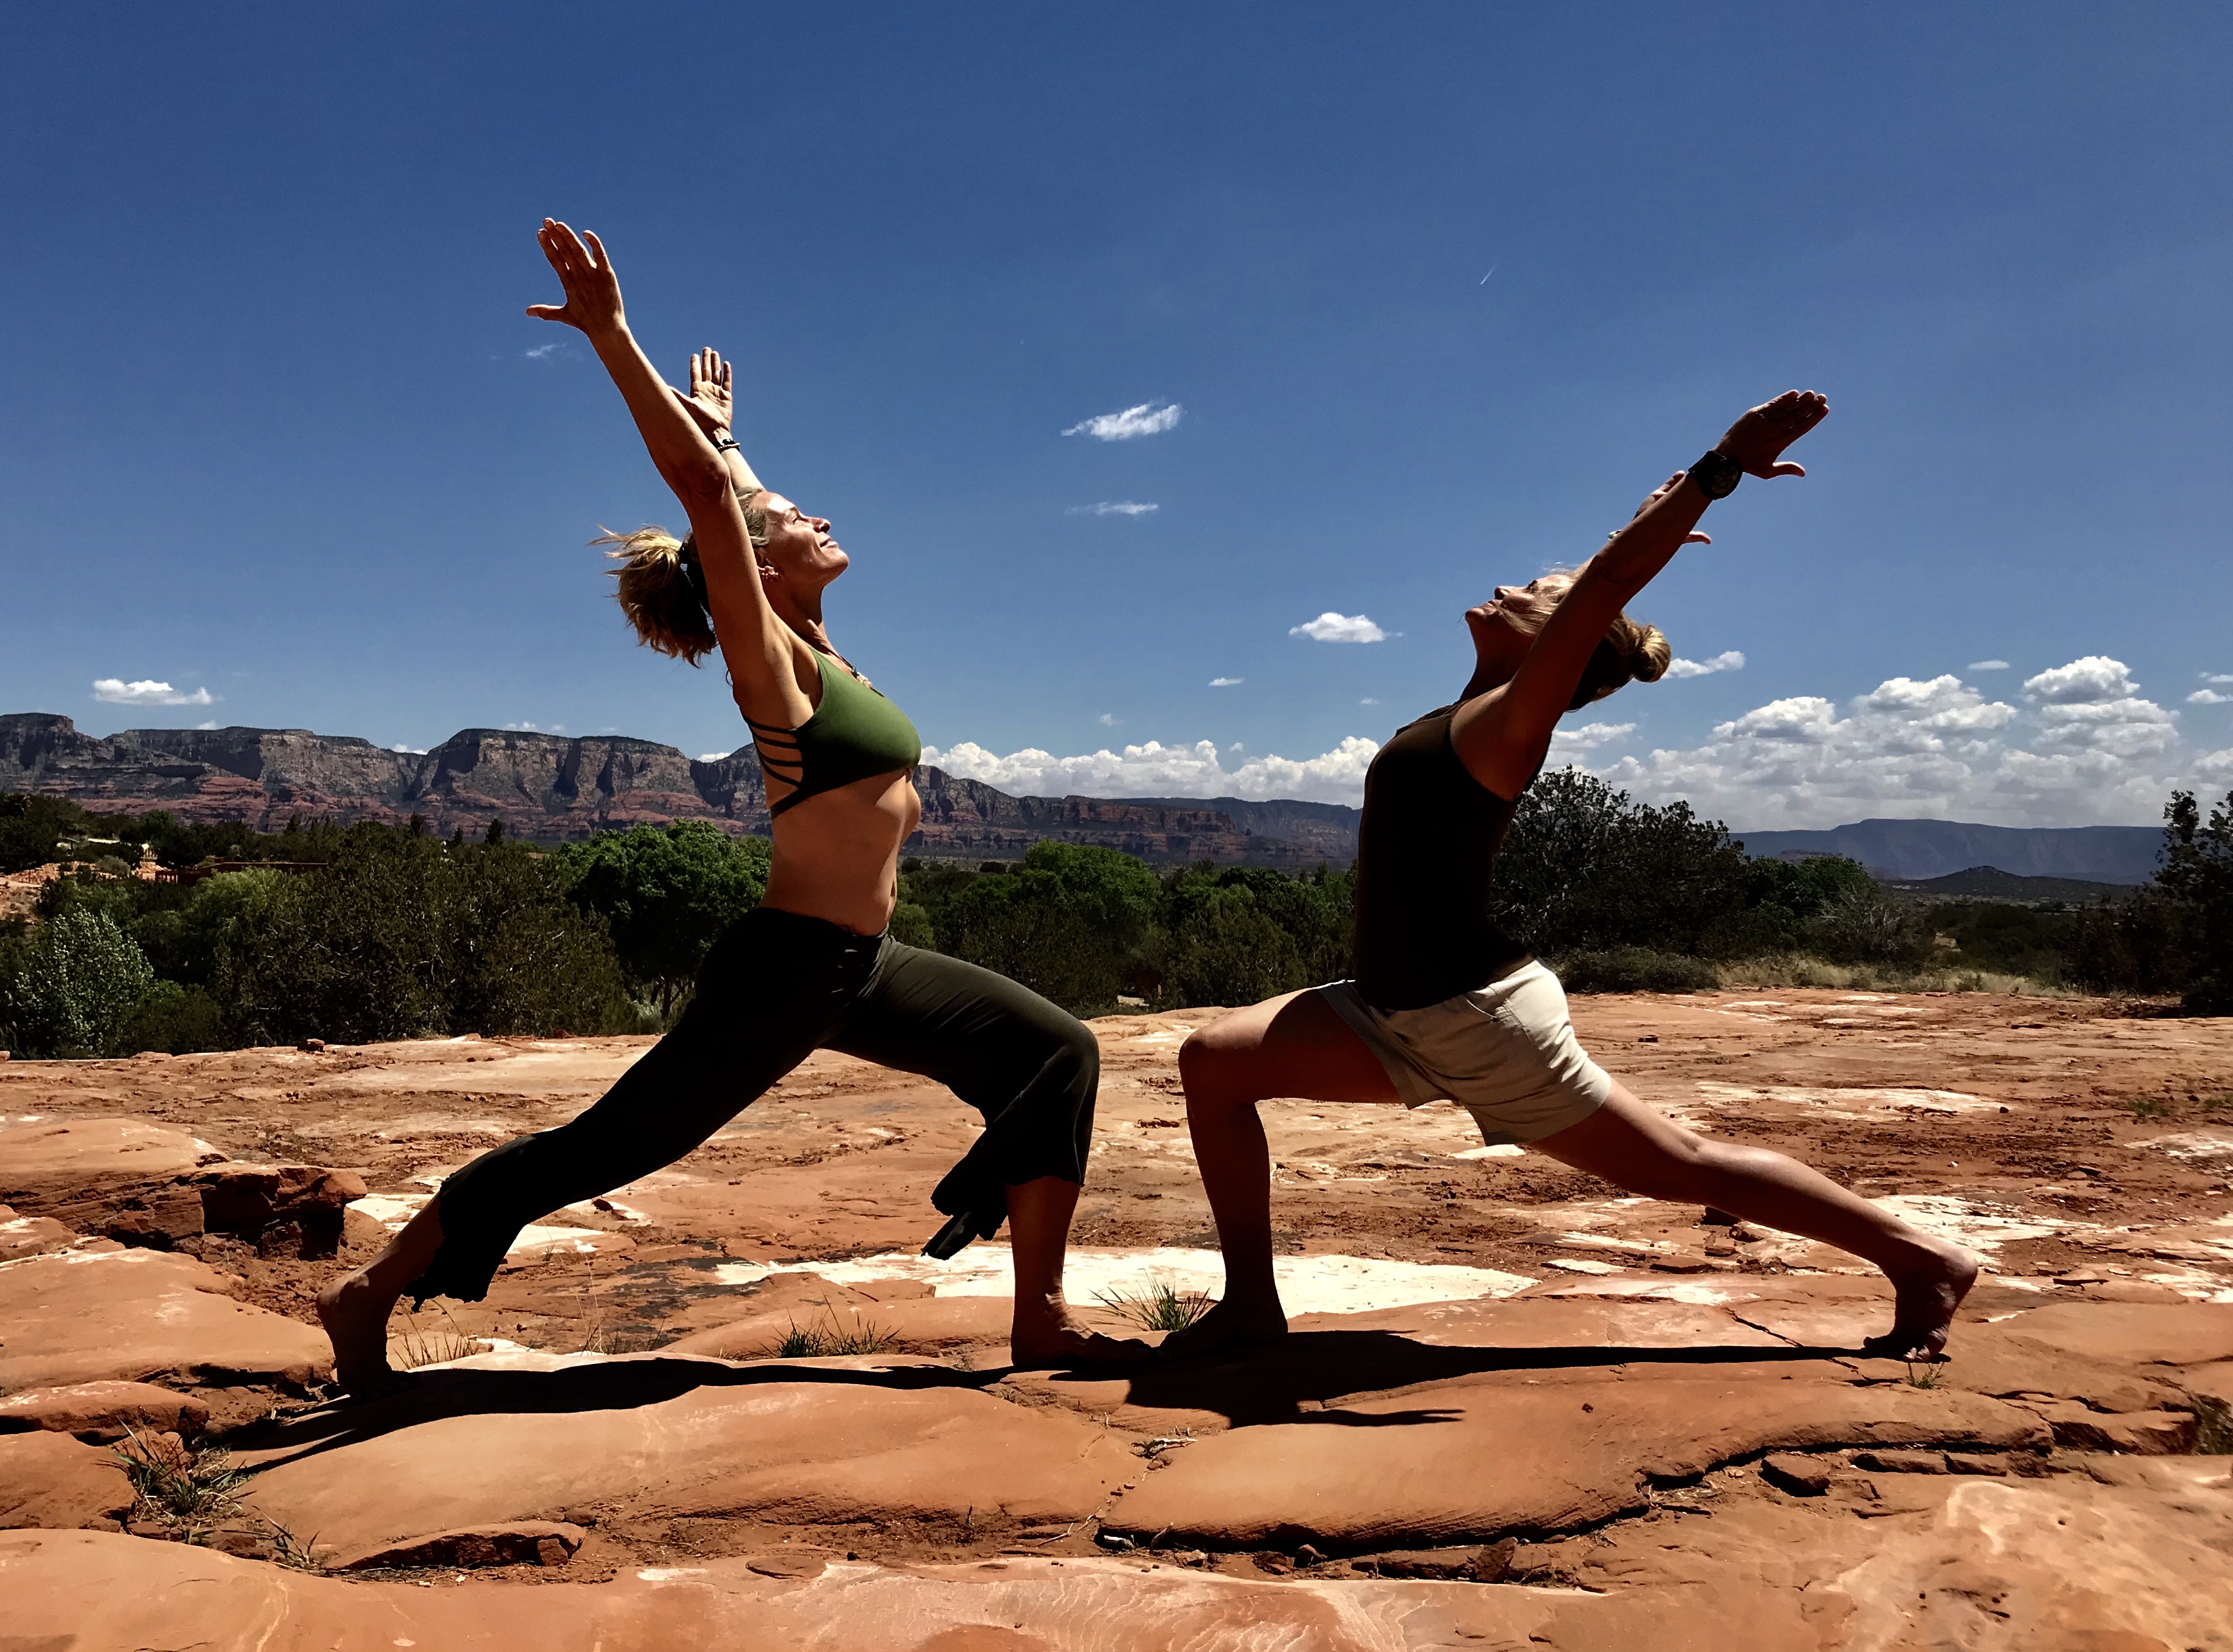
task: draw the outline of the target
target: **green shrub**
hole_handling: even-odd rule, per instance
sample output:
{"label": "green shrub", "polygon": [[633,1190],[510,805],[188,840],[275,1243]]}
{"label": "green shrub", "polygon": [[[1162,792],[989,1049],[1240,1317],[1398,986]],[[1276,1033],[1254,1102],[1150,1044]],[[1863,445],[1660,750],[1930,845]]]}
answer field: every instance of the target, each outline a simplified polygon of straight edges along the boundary
{"label": "green shrub", "polygon": [[91,1056],[100,1053],[152,985],[154,976],[140,950],[106,913],[73,909],[41,926],[11,951],[10,979],[0,985],[0,1022],[5,1022],[19,1054],[52,1057]]}
{"label": "green shrub", "polygon": [[106,1047],[111,1055],[129,1055],[152,1050],[178,1054],[227,1048],[221,1006],[204,987],[186,985],[171,979],[156,979],[110,1035]]}
{"label": "green shrub", "polygon": [[670,1018],[687,994],[714,940],[740,916],[758,906],[765,891],[771,846],[767,839],[734,836],[700,820],[602,833],[587,843],[568,845],[555,855],[564,887],[576,905],[607,925],[620,965],[632,983],[657,1002],[663,1017]]}
{"label": "green shrub", "polygon": [[1585,952],[1568,953],[1554,962],[1554,970],[1568,993],[1645,992],[1689,992],[1717,989],[1720,976],[1712,965],[1695,958],[1637,946]]}

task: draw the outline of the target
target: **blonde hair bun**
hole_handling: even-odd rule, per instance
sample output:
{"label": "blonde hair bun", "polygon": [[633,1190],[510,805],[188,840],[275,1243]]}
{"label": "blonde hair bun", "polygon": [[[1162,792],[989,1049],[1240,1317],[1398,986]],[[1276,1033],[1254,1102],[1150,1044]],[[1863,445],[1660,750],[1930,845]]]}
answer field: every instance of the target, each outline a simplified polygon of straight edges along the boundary
{"label": "blonde hair bun", "polygon": [[1671,646],[1663,633],[1655,625],[1646,623],[1642,626],[1632,659],[1632,680],[1647,683],[1656,681],[1663,676],[1672,660]]}
{"label": "blonde hair bun", "polygon": [[709,618],[683,566],[683,543],[662,528],[648,525],[628,533],[603,532],[590,543],[608,547],[607,556],[622,565],[608,570],[619,582],[615,595],[641,644],[696,666],[717,644]]}

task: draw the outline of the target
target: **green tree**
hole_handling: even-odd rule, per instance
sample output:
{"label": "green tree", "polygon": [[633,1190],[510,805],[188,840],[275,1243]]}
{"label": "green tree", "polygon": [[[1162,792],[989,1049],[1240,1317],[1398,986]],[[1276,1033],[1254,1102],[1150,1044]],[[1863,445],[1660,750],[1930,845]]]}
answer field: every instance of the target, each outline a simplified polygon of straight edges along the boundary
{"label": "green tree", "polygon": [[2193,793],[2178,790],[2166,807],[2165,847],[2156,881],[2163,897],[2182,911],[2188,943],[2184,999],[2187,1008],[2211,1015],[2233,1011],[2233,791],[2213,807],[2205,820]]}
{"label": "green tree", "polygon": [[572,901],[608,924],[620,964],[630,979],[658,1002],[663,1018],[669,1018],[689,991],[714,940],[734,921],[758,904],[765,891],[771,846],[767,839],[733,836],[701,820],[602,833],[588,842],[566,846],[555,856]]}
{"label": "green tree", "polygon": [[1522,944],[1542,953],[1637,946],[1695,956],[1725,955],[1746,940],[1748,862],[1721,823],[1701,820],[1683,803],[1643,806],[1592,775],[1571,768],[1543,774],[1523,793],[1498,861],[1494,901],[1499,921]]}
{"label": "green tree", "polygon": [[6,1001],[0,1012],[23,1053],[48,1056],[88,1056],[101,1053],[113,1034],[152,985],[154,975],[139,949],[106,913],[73,909],[44,924],[15,951],[10,979],[0,986]]}
{"label": "green tree", "polygon": [[941,904],[933,916],[941,950],[998,971],[1074,1011],[1107,1009],[1147,962],[1157,933],[1163,890],[1154,872],[1136,858],[1107,849],[1044,841],[1032,845],[1020,868],[976,876]]}
{"label": "green tree", "polygon": [[1326,980],[1340,979],[1351,972],[1354,875],[1322,868],[1299,876],[1269,868],[1224,867],[1204,862],[1171,876],[1167,883],[1165,920],[1169,936],[1163,963],[1164,990],[1176,1004],[1193,1005],[1240,1005]]}

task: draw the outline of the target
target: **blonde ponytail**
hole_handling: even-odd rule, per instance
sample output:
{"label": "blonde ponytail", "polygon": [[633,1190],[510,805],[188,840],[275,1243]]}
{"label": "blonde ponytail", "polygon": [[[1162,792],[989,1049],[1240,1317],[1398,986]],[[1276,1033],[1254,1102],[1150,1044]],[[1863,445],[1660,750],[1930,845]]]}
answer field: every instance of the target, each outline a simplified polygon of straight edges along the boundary
{"label": "blonde ponytail", "polygon": [[684,543],[660,527],[647,526],[628,533],[602,532],[591,544],[612,547],[605,554],[622,566],[608,570],[619,581],[615,596],[641,644],[696,666],[717,644],[707,612],[700,600],[684,565]]}

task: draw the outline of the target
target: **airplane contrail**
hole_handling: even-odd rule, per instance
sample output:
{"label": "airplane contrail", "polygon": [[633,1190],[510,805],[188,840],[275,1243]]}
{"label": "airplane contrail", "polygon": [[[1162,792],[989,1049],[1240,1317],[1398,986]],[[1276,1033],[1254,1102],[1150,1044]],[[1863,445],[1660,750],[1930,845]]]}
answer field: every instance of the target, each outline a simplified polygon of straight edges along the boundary
{"label": "airplane contrail", "polygon": [[1492,265],[1491,269],[1481,280],[1476,285],[1485,285],[1488,279],[1494,275],[1498,265]]}

